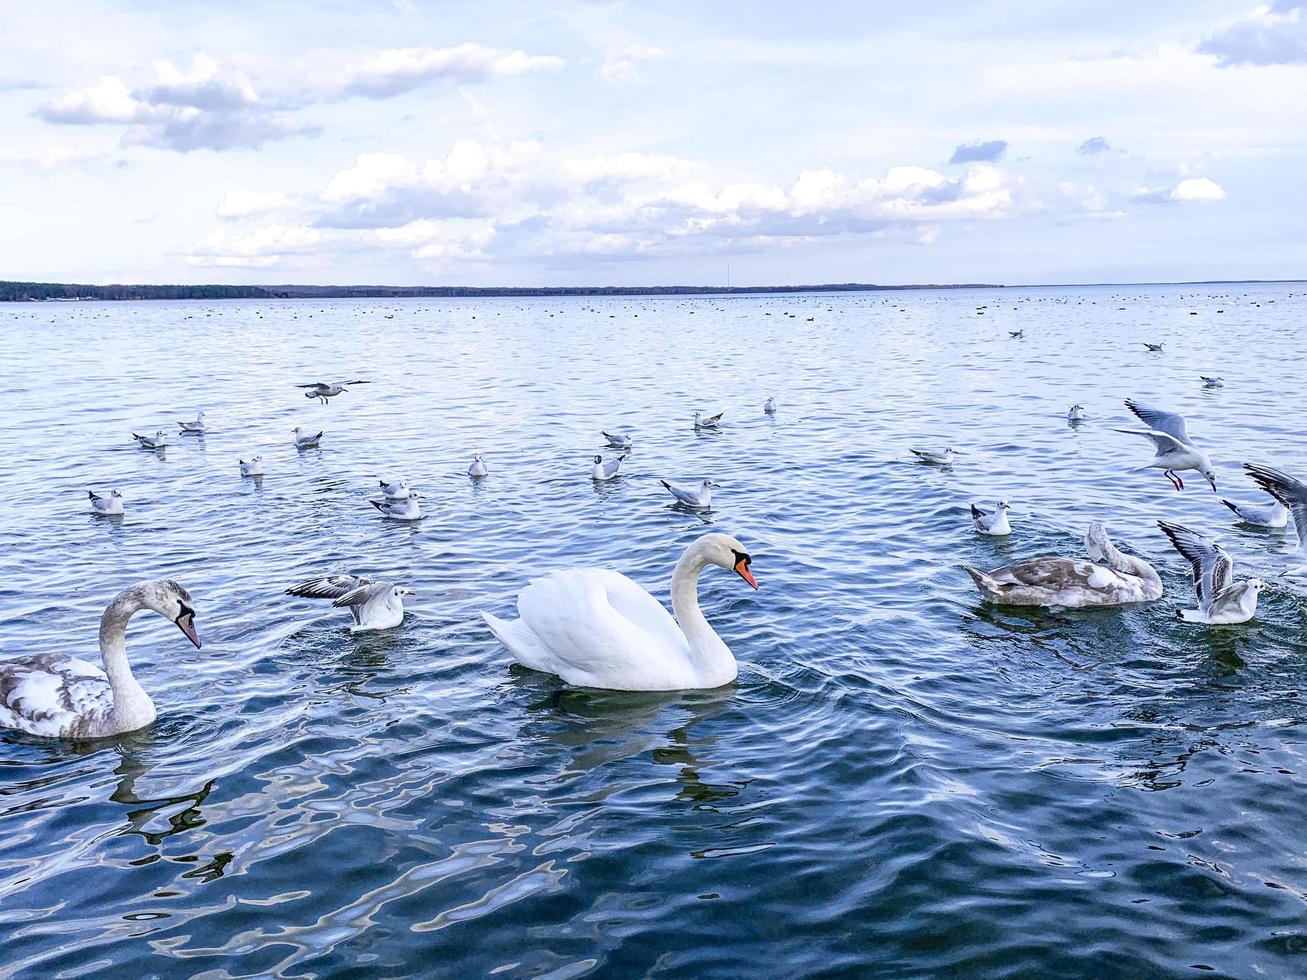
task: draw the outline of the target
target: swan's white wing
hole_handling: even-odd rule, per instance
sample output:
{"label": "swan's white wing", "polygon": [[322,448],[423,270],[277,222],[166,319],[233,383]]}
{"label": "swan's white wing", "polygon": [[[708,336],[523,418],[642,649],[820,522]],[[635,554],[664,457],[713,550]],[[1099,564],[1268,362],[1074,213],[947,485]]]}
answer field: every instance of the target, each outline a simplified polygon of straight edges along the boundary
{"label": "swan's white wing", "polygon": [[[527,666],[555,673],[571,683],[617,689],[674,689],[684,685],[690,677],[688,643],[674,619],[649,593],[624,576],[608,570],[584,569],[557,572],[532,582],[518,597],[520,624],[529,630],[536,647],[526,657],[518,656]],[[519,654],[516,644],[509,648]]]}
{"label": "swan's white wing", "polygon": [[1166,433],[1186,445],[1193,445],[1187,430],[1187,420],[1182,415],[1140,404],[1131,399],[1126,399],[1125,406],[1151,429]]}
{"label": "swan's white wing", "polygon": [[102,670],[86,661],[54,655],[42,655],[22,662],[0,664],[0,728],[15,729],[36,735],[52,737],[76,737],[85,726],[106,719],[113,709],[112,691]]}

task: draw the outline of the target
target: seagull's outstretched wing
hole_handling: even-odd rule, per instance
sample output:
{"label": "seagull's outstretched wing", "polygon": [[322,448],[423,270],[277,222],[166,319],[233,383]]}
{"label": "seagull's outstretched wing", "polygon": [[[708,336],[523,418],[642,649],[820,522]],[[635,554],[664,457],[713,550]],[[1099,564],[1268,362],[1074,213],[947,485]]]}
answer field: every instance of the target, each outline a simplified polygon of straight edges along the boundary
{"label": "seagull's outstretched wing", "polygon": [[1188,433],[1186,419],[1182,415],[1143,405],[1131,399],[1125,399],[1125,406],[1151,429],[1165,433],[1173,437],[1185,445],[1193,445]]}
{"label": "seagull's outstretched wing", "polygon": [[364,605],[394,587],[390,582],[373,582],[363,581],[359,586],[346,592],[334,600],[333,607],[348,607]]}
{"label": "seagull's outstretched wing", "polygon": [[1181,525],[1159,520],[1158,525],[1171,541],[1173,545],[1191,565],[1199,607],[1204,613],[1208,611],[1214,598],[1233,582],[1233,559],[1220,545]]}
{"label": "seagull's outstretched wing", "polygon": [[1263,464],[1245,462],[1242,467],[1260,487],[1289,509],[1293,517],[1300,548],[1307,547],[1307,484],[1274,467]]}
{"label": "seagull's outstretched wing", "polygon": [[304,598],[337,600],[355,591],[372,583],[367,579],[351,575],[335,575],[322,577],[301,583],[286,590],[287,594]]}
{"label": "seagull's outstretched wing", "polygon": [[325,383],[319,382],[312,383],[295,385],[295,387],[306,389],[321,389],[329,387]]}
{"label": "seagull's outstretched wing", "polygon": [[1149,429],[1127,429],[1117,428],[1112,431],[1147,437],[1153,441],[1158,455],[1186,449],[1187,445],[1177,437],[1164,431]]}
{"label": "seagull's outstretched wing", "polygon": [[338,384],[343,385],[356,385],[360,384],[371,383],[369,380],[355,380],[338,382]]}

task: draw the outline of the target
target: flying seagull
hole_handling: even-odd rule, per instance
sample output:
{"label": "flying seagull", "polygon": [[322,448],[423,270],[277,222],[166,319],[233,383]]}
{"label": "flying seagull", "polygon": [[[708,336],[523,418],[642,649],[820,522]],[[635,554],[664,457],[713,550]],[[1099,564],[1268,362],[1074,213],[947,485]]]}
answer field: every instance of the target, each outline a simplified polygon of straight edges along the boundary
{"label": "flying seagull", "polygon": [[320,382],[316,382],[308,384],[302,384],[295,386],[304,389],[310,389],[305,392],[306,397],[319,399],[322,404],[327,404],[329,399],[347,391],[350,385],[372,383],[366,380],[353,380],[328,384]]}
{"label": "flying seagull", "polygon": [[1148,429],[1116,429],[1115,431],[1143,436],[1153,441],[1155,448],[1155,458],[1141,469],[1160,468],[1178,492],[1184,488],[1183,481],[1177,472],[1190,469],[1199,471],[1216,492],[1215,472],[1210,457],[1193,443],[1189,436],[1184,416],[1140,404],[1131,399],[1126,399],[1125,403],[1128,409],[1147,425]]}

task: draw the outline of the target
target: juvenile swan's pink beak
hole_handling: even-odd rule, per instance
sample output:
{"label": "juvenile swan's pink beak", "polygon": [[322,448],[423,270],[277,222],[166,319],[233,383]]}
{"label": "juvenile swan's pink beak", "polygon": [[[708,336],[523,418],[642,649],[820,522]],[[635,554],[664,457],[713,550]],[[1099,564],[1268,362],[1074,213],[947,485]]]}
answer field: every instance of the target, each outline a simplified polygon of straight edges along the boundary
{"label": "juvenile swan's pink beak", "polygon": [[202,644],[195,626],[193,617],[183,617],[178,620],[176,624],[197,649],[201,648]]}

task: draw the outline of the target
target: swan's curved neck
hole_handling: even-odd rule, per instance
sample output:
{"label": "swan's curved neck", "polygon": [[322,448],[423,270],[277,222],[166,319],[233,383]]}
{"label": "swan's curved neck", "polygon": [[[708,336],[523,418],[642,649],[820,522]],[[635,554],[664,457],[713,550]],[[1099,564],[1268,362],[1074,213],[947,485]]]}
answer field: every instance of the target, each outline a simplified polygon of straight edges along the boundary
{"label": "swan's curved neck", "polygon": [[1146,562],[1139,558],[1122,553],[1114,544],[1106,541],[1103,543],[1105,563],[1116,571],[1142,579],[1160,586],[1161,582],[1160,575]]}
{"label": "swan's curved neck", "polygon": [[708,562],[698,544],[687,549],[676,565],[672,576],[671,597],[674,615],[688,643],[693,668],[705,684],[713,686],[727,683],[735,678],[737,670],[736,659],[705,618],[699,607],[697,593],[699,575]]}
{"label": "swan's curved neck", "polygon": [[152,703],[133,675],[126,655],[125,634],[128,621],[138,611],[147,607],[139,590],[129,589],[115,598],[102,615],[100,624],[99,641],[104,668],[113,694],[115,716],[121,719],[135,719],[148,712],[152,719],[154,709]]}

